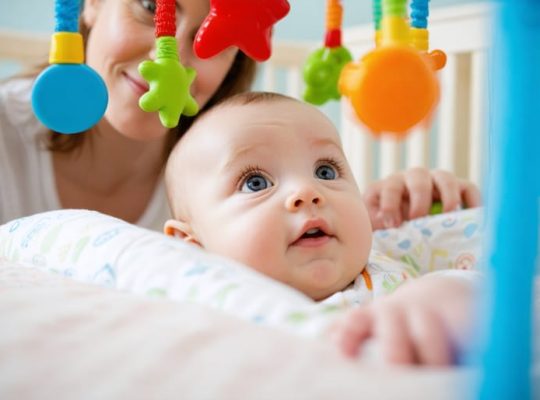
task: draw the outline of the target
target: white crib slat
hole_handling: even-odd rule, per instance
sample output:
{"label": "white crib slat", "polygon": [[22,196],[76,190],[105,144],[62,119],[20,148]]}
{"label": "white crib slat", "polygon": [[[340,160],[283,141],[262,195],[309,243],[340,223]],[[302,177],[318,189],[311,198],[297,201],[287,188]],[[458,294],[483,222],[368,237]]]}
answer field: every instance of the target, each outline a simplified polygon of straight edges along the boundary
{"label": "white crib slat", "polygon": [[380,155],[379,174],[378,178],[382,178],[387,176],[395,172],[400,169],[400,144],[394,135],[388,134],[382,134],[380,142]]}
{"label": "white crib slat", "polygon": [[348,110],[348,112],[342,114],[342,118],[341,123],[342,127],[341,138],[345,155],[349,163],[360,190],[364,190],[369,183],[373,180],[373,160],[372,151],[373,139],[369,133],[364,131],[360,125],[351,114],[350,107],[345,100],[341,100],[342,110]]}
{"label": "white crib slat", "polygon": [[372,140],[368,134],[362,131],[362,129],[352,123],[348,123],[345,128],[343,138],[344,151],[348,161],[349,161],[353,174],[360,189],[364,190],[373,179],[371,144]]}
{"label": "white crib slat", "polygon": [[292,97],[297,98],[301,98],[301,76],[299,68],[295,66],[287,69],[287,94]]}
{"label": "white crib slat", "polygon": [[482,178],[482,163],[481,159],[482,139],[482,134],[484,131],[485,105],[483,101],[485,94],[486,59],[487,55],[484,51],[477,51],[471,54],[471,95],[470,135],[469,170],[469,174],[468,179],[480,186]]}
{"label": "white crib slat", "polygon": [[441,94],[439,127],[437,137],[438,141],[437,150],[437,167],[451,171],[455,171],[455,139],[454,134],[457,128],[456,119],[456,100],[458,83],[457,54],[447,54],[447,63],[441,74]]}
{"label": "white crib slat", "polygon": [[267,62],[264,66],[263,71],[262,82],[263,90],[266,91],[275,91],[276,82],[275,75],[276,71],[274,67],[271,63]]}
{"label": "white crib slat", "polygon": [[406,149],[406,168],[419,167],[428,167],[429,160],[428,156],[429,146],[429,139],[428,132],[423,128],[417,126],[409,135],[405,143]]}

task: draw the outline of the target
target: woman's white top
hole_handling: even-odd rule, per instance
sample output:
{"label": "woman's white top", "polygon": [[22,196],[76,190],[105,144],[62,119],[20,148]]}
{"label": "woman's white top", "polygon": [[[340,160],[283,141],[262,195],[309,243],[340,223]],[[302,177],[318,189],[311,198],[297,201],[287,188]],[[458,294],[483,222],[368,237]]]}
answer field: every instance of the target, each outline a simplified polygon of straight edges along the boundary
{"label": "woman's white top", "polygon": [[[31,101],[32,79],[13,79],[0,84],[0,224],[16,218],[46,211],[62,208],[57,191],[52,164],[52,153],[46,149],[44,144],[39,138],[47,130],[36,118],[32,110]],[[138,222],[139,226],[155,230],[161,231],[165,220],[170,217],[166,199],[163,180],[158,185],[146,210]]]}

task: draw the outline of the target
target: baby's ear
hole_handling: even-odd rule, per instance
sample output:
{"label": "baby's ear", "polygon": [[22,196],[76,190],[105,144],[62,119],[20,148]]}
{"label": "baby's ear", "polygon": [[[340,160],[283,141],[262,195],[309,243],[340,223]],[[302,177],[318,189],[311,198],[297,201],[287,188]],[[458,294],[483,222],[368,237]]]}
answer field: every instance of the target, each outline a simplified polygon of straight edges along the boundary
{"label": "baby's ear", "polygon": [[169,236],[179,238],[185,241],[196,245],[202,247],[200,243],[196,238],[193,232],[189,223],[182,221],[172,219],[168,219],[164,225],[164,233]]}

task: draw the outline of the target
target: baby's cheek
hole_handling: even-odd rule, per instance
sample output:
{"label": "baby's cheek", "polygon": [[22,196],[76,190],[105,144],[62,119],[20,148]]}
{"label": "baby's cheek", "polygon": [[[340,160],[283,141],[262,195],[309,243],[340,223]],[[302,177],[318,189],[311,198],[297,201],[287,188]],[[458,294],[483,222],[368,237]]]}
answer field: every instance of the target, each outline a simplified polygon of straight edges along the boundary
{"label": "baby's cheek", "polygon": [[353,240],[355,244],[354,246],[348,246],[355,252],[354,257],[365,258],[366,260],[370,251],[372,242],[372,230],[368,212],[366,206],[357,207],[353,208],[354,211],[347,220],[348,228],[348,236],[349,240]]}
{"label": "baby's cheek", "polygon": [[253,266],[253,261],[257,261],[255,256],[258,252],[254,250],[260,241],[259,236],[243,223],[241,219],[237,219],[226,223],[221,223],[213,224],[209,230],[206,226],[205,241],[205,248],[210,251],[229,257],[239,262]]}

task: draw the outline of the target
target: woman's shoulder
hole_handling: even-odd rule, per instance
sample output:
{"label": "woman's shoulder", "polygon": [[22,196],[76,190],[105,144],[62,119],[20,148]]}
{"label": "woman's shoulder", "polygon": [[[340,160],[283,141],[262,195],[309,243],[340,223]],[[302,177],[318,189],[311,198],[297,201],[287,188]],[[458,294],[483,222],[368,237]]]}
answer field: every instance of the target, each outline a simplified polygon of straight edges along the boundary
{"label": "woman's shoulder", "polygon": [[34,137],[38,132],[43,130],[44,128],[35,117],[32,109],[31,100],[31,95],[33,83],[33,78],[14,78],[0,83],[0,130],[2,135],[7,135],[20,134],[16,136],[29,136]]}

